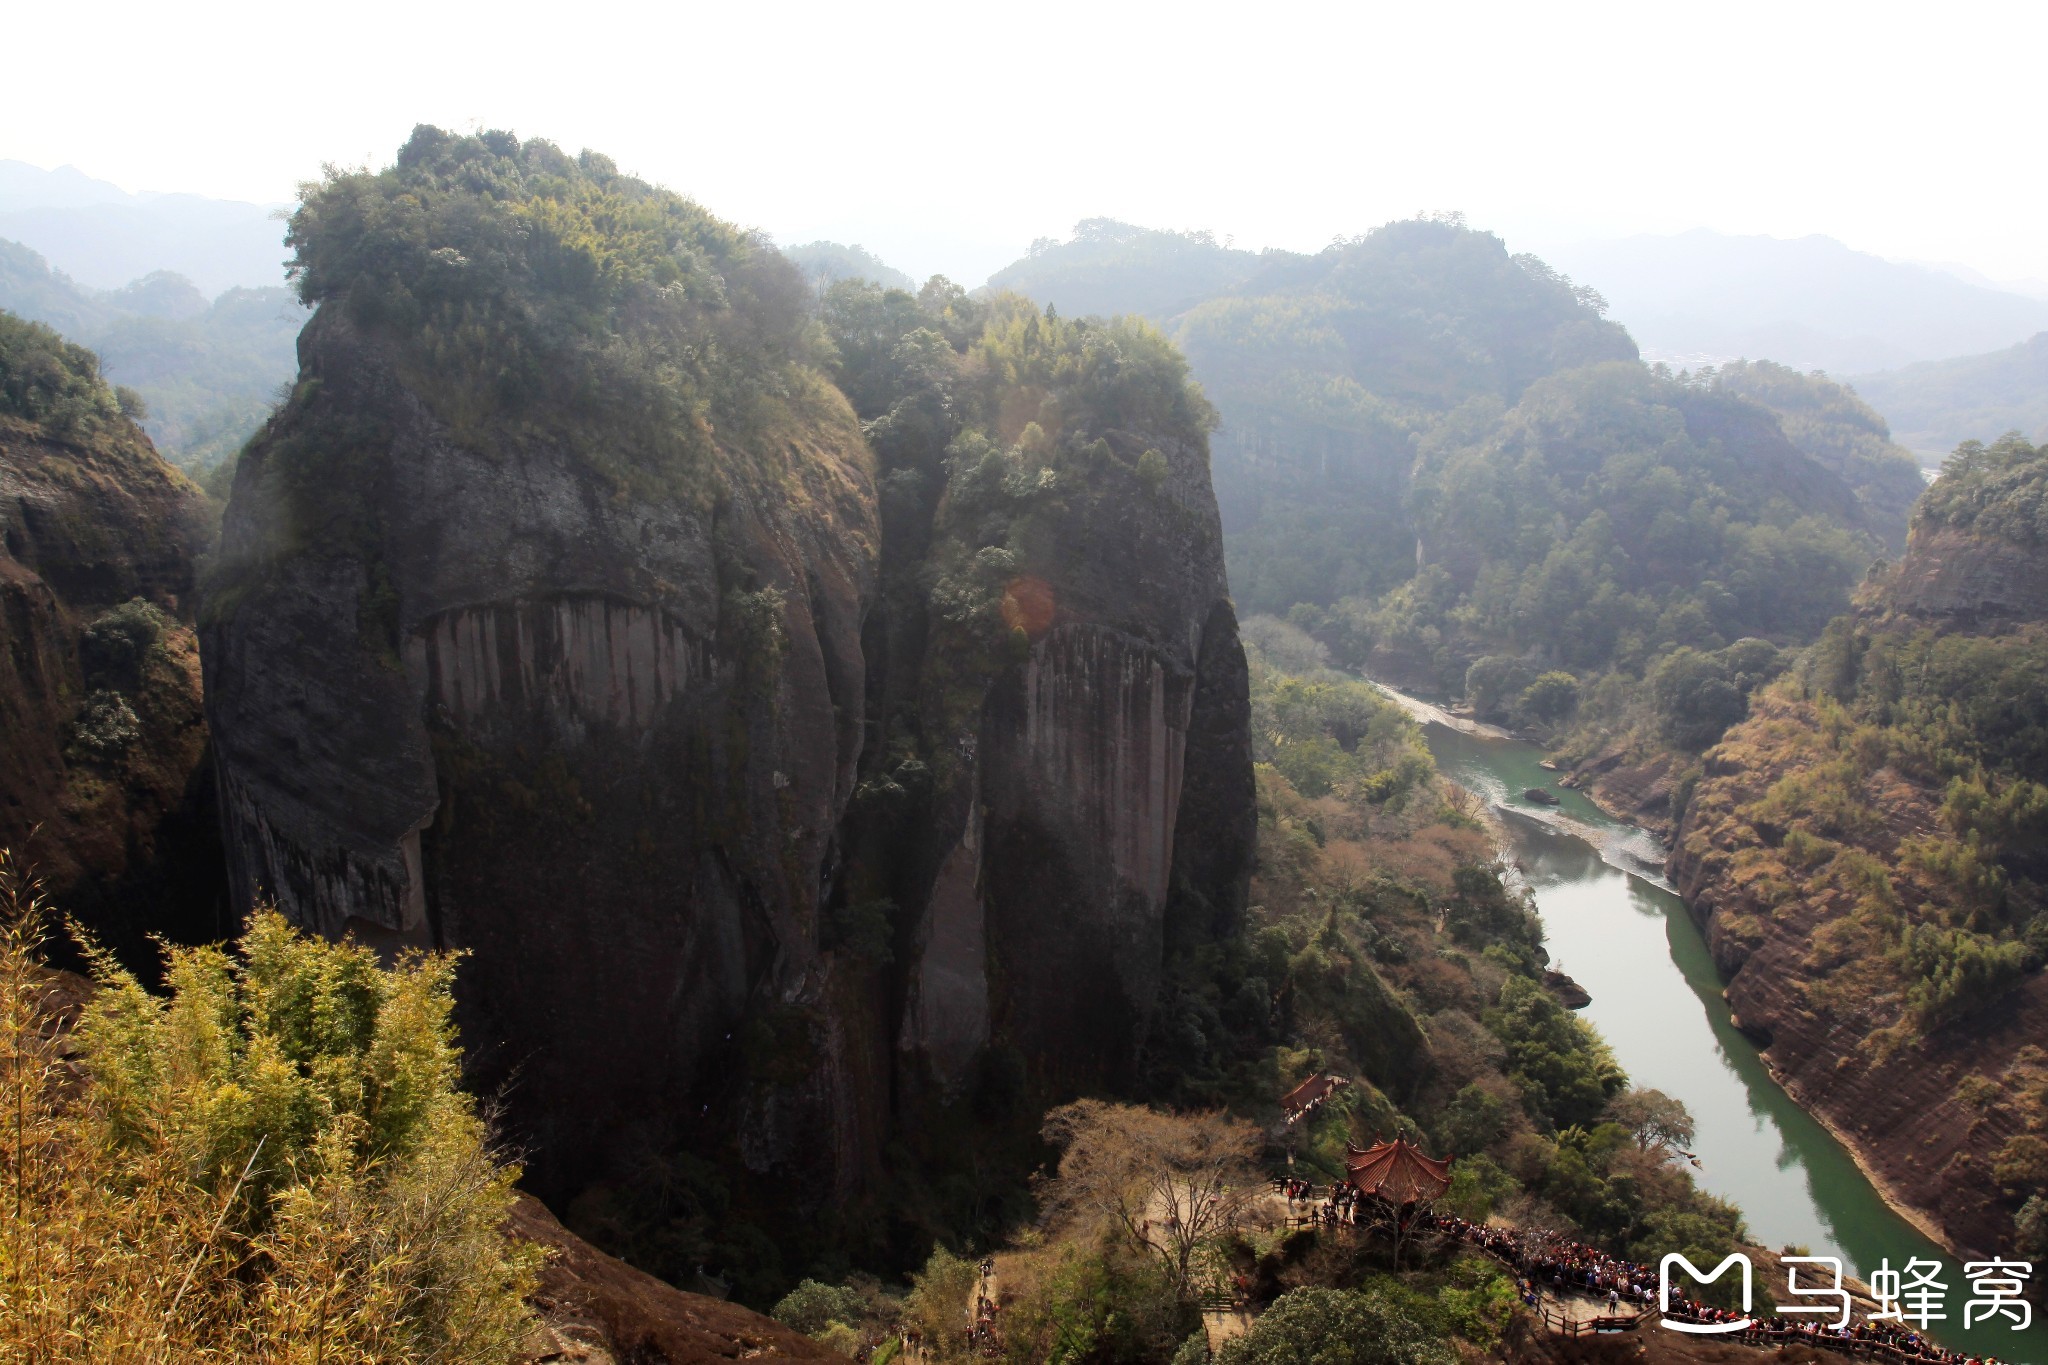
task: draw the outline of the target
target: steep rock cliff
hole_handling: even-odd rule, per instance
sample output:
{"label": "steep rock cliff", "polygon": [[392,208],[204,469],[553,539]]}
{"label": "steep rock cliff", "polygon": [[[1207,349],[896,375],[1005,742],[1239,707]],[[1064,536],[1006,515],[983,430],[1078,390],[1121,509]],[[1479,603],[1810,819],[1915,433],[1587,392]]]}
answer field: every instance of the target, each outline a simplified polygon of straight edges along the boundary
{"label": "steep rock cliff", "polygon": [[[321,932],[470,950],[463,995],[481,1083],[516,1082],[511,1101],[546,1170],[583,1160],[603,1134],[673,1109],[752,1003],[801,999],[821,988],[814,919],[835,825],[850,791],[862,686],[858,633],[873,570],[872,488],[857,430],[834,394],[814,387],[786,437],[762,453],[785,464],[756,484],[734,483],[711,509],[618,494],[567,453],[540,443],[482,449],[457,441],[396,375],[388,349],[335,311],[323,311],[302,337],[302,394],[245,456],[224,530],[222,559],[232,579],[207,630],[208,705],[221,741],[221,788],[234,883],[244,903],[266,896]],[[279,547],[299,435],[365,423],[377,433],[348,492],[373,510],[376,541]]]}
{"label": "steep rock cliff", "polygon": [[[296,394],[243,456],[204,627],[209,713],[221,740],[220,783],[232,878],[241,904],[270,896],[299,923],[390,945],[440,945],[468,951],[459,991],[475,1084],[504,1095],[542,1190],[568,1190],[629,1143],[667,1134],[729,1087],[740,1022],[751,1013],[815,1002],[829,989],[815,922],[858,747],[863,679],[858,636],[872,586],[876,536],[870,460],[844,400],[793,354],[802,325],[800,282],[778,257],[682,201],[540,145],[421,132],[390,173],[338,181],[294,222],[306,295],[321,308],[302,336]],[[864,1105],[827,1056],[790,1087],[849,1132]],[[409,192],[441,215],[423,242],[375,215],[343,219],[343,201],[401,203]],[[840,1165],[856,1169],[862,1154],[849,1135]],[[581,221],[532,225],[551,209]],[[503,177],[482,195],[465,176]]]}
{"label": "steep rock cliff", "polygon": [[1954,464],[1923,501],[1901,563],[1875,572],[1852,615],[1835,622],[1797,675],[1756,695],[1749,718],[1709,751],[1670,856],[1669,874],[1704,926],[1734,1013],[1791,1093],[1838,1133],[1888,1196],[1931,1233],[1964,1254],[2040,1250],[2015,1231],[2014,1211],[2048,1182],[2042,1160],[2048,1088],[2048,981],[2039,974],[2044,934],[2039,810],[2048,796],[2038,705],[2048,686],[2048,629],[2041,618],[2044,549],[2030,527],[2048,480],[2048,459],[2030,448],[2000,448]]}
{"label": "steep rock cliff", "polygon": [[[994,1050],[1030,1056],[1050,1089],[1126,1079],[1177,925],[1212,934],[1241,908],[1252,822],[1243,665],[1224,585],[1203,428],[1177,356],[1153,377],[1104,330],[1074,342],[1096,377],[1005,371],[1062,358],[1041,346],[987,339],[1001,319],[901,299],[904,336],[961,399],[909,469],[819,370],[860,343],[819,344],[795,272],[763,245],[608,166],[495,134],[460,140],[423,128],[386,173],[335,177],[294,219],[302,293],[319,308],[302,337],[295,394],[242,457],[208,602],[204,653],[234,887],[328,933],[467,951],[457,992],[477,1086],[501,1093],[538,1189],[557,1199],[678,1160],[728,1168],[741,1208],[688,1224],[715,1243],[743,1213],[784,1228],[880,1177],[883,1147],[922,1103],[954,1104]],[[648,1199],[589,1191],[579,1217],[666,1274],[693,1268],[674,1229],[670,1184]]]}
{"label": "steep rock cliff", "polygon": [[888,906],[894,915],[904,1096],[949,1102],[989,1079],[983,1046],[1038,1099],[1132,1085],[1170,956],[1231,929],[1243,905],[1255,836],[1246,670],[1225,583],[1206,441],[1211,415],[1174,348],[1144,323],[1063,320],[1011,295],[979,303],[938,280],[919,297],[848,284],[828,296],[825,319],[840,351],[839,380],[860,405],[883,469],[884,589],[871,630],[874,703],[860,799],[849,827],[848,907]]}
{"label": "steep rock cliff", "polygon": [[[964,1073],[960,1040],[991,1030],[1030,1059],[1032,1073],[1055,1089],[1129,1084],[1173,938],[1205,940],[1230,927],[1242,905],[1255,835],[1244,659],[1227,595],[1204,451],[1192,442],[1166,456],[1172,473],[1154,490],[1110,459],[1089,470],[1087,490],[1042,510],[1021,541],[1017,575],[1003,591],[1020,658],[992,671],[957,749],[970,756],[954,778],[953,834],[919,931],[936,948],[921,955],[913,985],[905,1042],[928,1055],[942,1081],[956,1085]],[[984,944],[986,969],[978,972],[947,944]],[[943,1001],[964,1010],[965,1035],[948,1027]]]}
{"label": "steep rock cliff", "polygon": [[[2036,974],[1982,1009],[1894,1046],[1885,1041],[1906,1010],[1905,995],[1883,957],[1886,944],[1859,924],[1857,891],[1821,867],[1787,871],[1778,857],[1786,832],[1744,817],[1776,787],[1830,761],[1814,706],[1795,698],[1764,694],[1751,717],[1708,755],[1707,769],[1685,816],[1666,871],[1703,926],[1737,1024],[1759,1044],[1778,1081],[1845,1143],[1887,1198],[1943,1243],[1972,1256],[2010,1248],[2012,1203],[1994,1174],[2002,1147],[2029,1126],[2018,1099],[2043,1076],[2037,1060],[2019,1055],[2048,1029],[2048,981]],[[1951,896],[1939,882],[1900,865],[1900,842],[1939,830],[1940,791],[1887,766],[1859,782],[1884,822],[1854,846],[1880,860],[1898,898],[1938,919]],[[2002,1099],[1988,1106],[1960,1085],[1971,1075],[1992,1080]]]}
{"label": "steep rock cliff", "polygon": [[202,495],[164,462],[99,377],[95,357],[48,332],[0,313],[0,840],[40,868],[65,906],[122,952],[140,950],[149,931],[182,936],[214,930],[219,888],[196,645],[191,628],[195,561],[207,532]]}

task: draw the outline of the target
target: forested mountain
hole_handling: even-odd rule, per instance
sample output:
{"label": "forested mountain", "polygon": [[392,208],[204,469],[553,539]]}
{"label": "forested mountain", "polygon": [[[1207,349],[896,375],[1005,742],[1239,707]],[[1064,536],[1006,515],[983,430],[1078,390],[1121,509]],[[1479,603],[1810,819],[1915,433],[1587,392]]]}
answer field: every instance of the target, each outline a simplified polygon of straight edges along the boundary
{"label": "forested mountain", "polygon": [[[1648,355],[1679,367],[1696,368],[1742,358],[1774,360],[1801,371],[1819,368],[1839,376],[2006,347],[2048,327],[2048,301],[1968,283],[1942,270],[1884,260],[1820,235],[1793,240],[1723,234],[1699,229],[1687,233],[1545,247],[1546,259],[1601,291]],[[1907,425],[1879,403],[1878,408],[1905,429]]]}
{"label": "forested mountain", "polygon": [[[1599,294],[1451,217],[1396,223],[1308,258],[1269,253],[1254,272],[1250,257],[1193,237],[1104,227],[1012,266],[1013,276],[1083,297],[1121,296],[1177,300],[1216,290],[1169,321],[1222,420],[1213,443],[1234,597],[1246,611],[1290,613],[1344,666],[1470,701],[1485,715],[1565,737],[1571,759],[1695,749],[1743,714],[1745,695],[1843,608],[1869,560],[1900,543],[1919,478],[1874,411],[1837,383],[1764,362],[1677,374],[1645,368]],[[1668,775],[1652,783],[1656,803],[1670,797]]]}
{"label": "forested mountain", "polygon": [[222,463],[257,429],[296,367],[295,341],[307,315],[285,287],[230,288],[210,301],[185,277],[160,269],[115,290],[92,289],[53,269],[35,252],[18,243],[0,240],[0,306],[49,325],[98,351],[107,379],[135,391],[143,399],[143,422],[159,451],[173,463],[197,475]]}
{"label": "forested mountain", "polygon": [[888,265],[858,244],[848,245],[827,241],[816,241],[806,244],[782,248],[783,252],[804,274],[821,293],[833,283],[846,279],[864,279],[887,288],[914,290],[916,285],[910,277]]}
{"label": "forested mountain", "polygon": [[1068,242],[1036,241],[1027,256],[990,276],[992,289],[1016,291],[1068,315],[1140,315],[1164,326],[1201,301],[1236,289],[1267,263],[1299,259],[1294,253],[1271,251],[1261,254],[1217,244],[1212,233],[1149,229],[1099,217],[1077,223]]}
{"label": "forested mountain", "polygon": [[1509,404],[1537,376],[1577,364],[1635,357],[1626,333],[1600,318],[1598,301],[1531,258],[1511,258],[1498,239],[1449,220],[1395,223],[1312,256],[1235,251],[1204,235],[1152,231],[1091,219],[1065,244],[1042,243],[994,279],[1058,308],[1142,312],[1169,327],[1221,414],[1215,441],[1215,475],[1230,547],[1233,593],[1248,610],[1284,611],[1300,600],[1326,604],[1341,595],[1385,591],[1413,574],[1413,537],[1403,504],[1417,440],[1456,406],[1481,395]]}
{"label": "forested mountain", "polygon": [[1816,372],[1803,374],[1771,361],[1738,361],[1707,372],[1716,388],[1765,407],[1776,415],[1783,433],[1799,449],[1848,484],[1862,505],[1870,528],[1894,550],[1903,548],[1912,508],[1926,486],[1912,451],[1893,438],[1886,421],[1856,390]]}
{"label": "forested mountain", "polygon": [[1710,388],[1673,381],[1623,362],[1539,379],[1506,413],[1465,426],[1466,413],[1425,442],[1412,496],[1423,561],[1417,582],[1448,580],[1460,599],[1442,623],[1581,672],[1619,664],[1637,671],[1660,651],[1679,644],[1712,647],[1744,635],[1806,636],[1818,631],[1847,598],[1872,548],[1849,531],[1859,516],[1848,487],[1792,448],[1766,414]]}
{"label": "forested mountain", "polygon": [[1217,482],[1229,536],[1234,592],[1250,611],[1284,611],[1297,602],[1329,603],[1339,596],[1385,592],[1414,573],[1413,532],[1405,501],[1419,442],[1451,412],[1472,401],[1510,406],[1537,377],[1572,366],[1636,357],[1625,331],[1599,317],[1598,302],[1531,258],[1511,258],[1498,239],[1452,222],[1398,222],[1309,258],[1276,261],[1232,295],[1211,299],[1180,318],[1175,332],[1223,416],[1216,442]]}
{"label": "forested mountain", "polygon": [[[1670,861],[1674,879],[1703,916],[1735,1010],[1794,1088],[1849,1136],[1861,1156],[1963,1249],[1989,1252],[2013,1238],[2026,1256],[2048,1253],[2048,1062],[2037,1045],[2048,1017],[2048,894],[2048,451],[2011,438],[1960,447],[1920,504],[1904,558],[1873,572],[1852,612],[1837,619],[1789,675],[1759,691],[1751,716],[1708,753]],[[1917,1157],[1932,1145],[1954,1154],[1938,1165]]]}
{"label": "forested mountain", "polygon": [[1899,439],[1929,465],[1938,464],[1945,454],[1964,442],[2015,430],[2032,441],[2048,440],[2048,330],[2016,345],[1994,353],[1912,364],[1903,368],[1858,376],[1852,382],[1865,400],[1885,413],[1897,429]]}

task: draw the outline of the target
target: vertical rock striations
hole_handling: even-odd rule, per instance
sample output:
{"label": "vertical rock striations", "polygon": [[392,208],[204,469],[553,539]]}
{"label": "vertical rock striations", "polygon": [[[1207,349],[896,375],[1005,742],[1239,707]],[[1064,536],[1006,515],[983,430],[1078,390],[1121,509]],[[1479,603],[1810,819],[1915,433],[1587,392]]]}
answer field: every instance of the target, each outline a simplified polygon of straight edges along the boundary
{"label": "vertical rock striations", "polygon": [[[322,306],[303,336],[296,394],[243,456],[227,518],[204,642],[232,875],[241,902],[270,897],[301,923],[390,945],[440,945],[468,951],[460,992],[476,1082],[503,1092],[543,1188],[564,1189],[629,1139],[662,1140],[722,1087],[742,1018],[822,991],[816,917],[856,759],[863,678],[858,635],[873,581],[875,531],[869,458],[843,400],[797,356],[801,287],[775,255],[679,201],[538,144],[446,139],[424,130],[386,176],[339,181],[295,222],[308,298]],[[342,198],[412,193],[443,214],[423,244],[388,223],[353,237],[320,221]],[[611,279],[570,268],[607,212],[660,229]],[[365,240],[418,257],[384,279],[345,254]],[[516,370],[527,347],[541,352],[525,387],[476,380],[488,364]],[[566,202],[589,220],[537,229],[531,216]],[[465,174],[500,174],[498,196],[468,191]],[[429,292],[440,268],[459,272],[438,301]]]}
{"label": "vertical rock striations", "polygon": [[955,1096],[991,1047],[1027,1052],[1050,1087],[1127,1081],[1171,940],[1227,926],[1241,907],[1254,833],[1244,670],[1225,587],[1199,400],[1165,342],[1049,322],[1092,379],[1015,374],[1055,352],[1015,310],[973,317],[963,296],[890,296],[905,321],[882,355],[914,348],[957,400],[909,459],[820,372],[827,365],[869,418],[910,390],[893,379],[864,398],[846,359],[857,338],[821,347],[796,273],[768,248],[603,162],[495,134],[459,139],[422,128],[387,172],[336,177],[310,197],[291,229],[309,323],[294,395],[242,456],[208,605],[204,653],[234,887],[330,934],[468,951],[457,991],[478,1085],[501,1090],[541,1190],[564,1196],[655,1151],[685,1150],[780,1175],[798,1205],[845,1193],[869,1175],[906,1104]]}

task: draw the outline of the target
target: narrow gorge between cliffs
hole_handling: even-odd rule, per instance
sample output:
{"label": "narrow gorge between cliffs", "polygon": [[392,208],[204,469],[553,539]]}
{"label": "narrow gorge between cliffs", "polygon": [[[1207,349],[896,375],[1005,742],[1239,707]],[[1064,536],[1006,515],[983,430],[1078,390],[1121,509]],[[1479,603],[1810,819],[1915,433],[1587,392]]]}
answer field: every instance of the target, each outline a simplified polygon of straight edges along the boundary
{"label": "narrow gorge between cliffs", "polygon": [[[1421,720],[1429,748],[1446,777],[1482,797],[1496,815],[1505,853],[1533,894],[1544,924],[1552,966],[1575,979],[1593,998],[1582,1014],[1599,1029],[1635,1085],[1661,1090],[1683,1102],[1696,1120],[1699,1185],[1741,1207],[1754,1242],[1775,1250],[1790,1246],[1842,1258],[1847,1272],[1863,1280],[1888,1257],[1895,1270],[1913,1256],[1942,1260],[1952,1319],[1932,1333],[1944,1346],[2010,1361],[2048,1361],[2048,1326],[2017,1333],[2003,1323],[1963,1330],[1960,1319],[1966,1287],[1959,1261],[1890,1207],[1843,1146],[1774,1080],[1757,1047],[1735,1027],[1702,933],[1662,875],[1663,846],[1645,831],[1612,819],[1579,791],[1554,787],[1557,774],[1542,767],[1543,749],[1523,741],[1454,727],[1438,706],[1378,684]],[[1560,804],[1542,809],[1521,794],[1538,785],[1554,789]],[[1785,1294],[1759,1277],[1759,1288]]]}

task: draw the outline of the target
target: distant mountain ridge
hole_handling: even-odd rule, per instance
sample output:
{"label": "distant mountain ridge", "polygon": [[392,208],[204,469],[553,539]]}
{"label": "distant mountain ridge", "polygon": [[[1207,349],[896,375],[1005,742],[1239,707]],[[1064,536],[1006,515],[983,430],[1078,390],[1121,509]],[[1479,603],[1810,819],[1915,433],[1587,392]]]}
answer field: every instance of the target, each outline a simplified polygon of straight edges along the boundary
{"label": "distant mountain ridge", "polygon": [[783,248],[781,252],[798,267],[816,290],[821,293],[833,283],[843,279],[866,279],[883,287],[915,291],[918,283],[904,272],[894,268],[856,242],[850,245],[824,240]]}
{"label": "distant mountain ridge", "polygon": [[1821,235],[1795,239],[1729,235],[1698,229],[1670,236],[1644,236],[1545,247],[1541,253],[1550,264],[1600,291],[1650,359],[1696,368],[1737,358],[1774,360],[1801,370],[1820,368],[1837,375],[1881,370],[2006,347],[2048,327],[2048,301],[1968,282],[1947,269],[1884,260]]}
{"label": "distant mountain ridge", "polygon": [[67,166],[47,171],[20,161],[0,160],[0,237],[27,244],[65,274],[90,287],[112,290],[153,271],[170,270],[184,276],[209,297],[233,287],[283,286],[284,280],[283,228],[275,215],[280,206],[217,199],[191,194],[136,194]]}
{"label": "distant mountain ridge", "polygon": [[1919,363],[1898,369],[1858,376],[1852,382],[1860,394],[1890,420],[1898,440],[1930,464],[1937,463],[1963,441],[1989,441],[2016,429],[2035,442],[2048,441],[2048,330],[2016,345],[1992,353]]}
{"label": "distant mountain ridge", "polygon": [[1070,316],[1138,314],[1162,325],[1210,298],[1236,291],[1267,265],[1306,262],[1310,257],[1275,249],[1260,253],[1217,244],[1212,233],[1150,229],[1100,217],[1080,221],[1065,244],[1040,238],[1027,255],[991,275],[987,285],[994,290],[1014,290]]}
{"label": "distant mountain ridge", "polygon": [[296,337],[307,315],[287,288],[230,288],[211,299],[184,276],[159,269],[112,290],[91,289],[51,266],[23,244],[0,239],[0,308],[54,328],[70,340],[98,350],[107,379],[139,392],[149,409],[142,422],[164,457],[194,474],[217,465],[233,454],[268,414],[276,388],[296,372]]}

